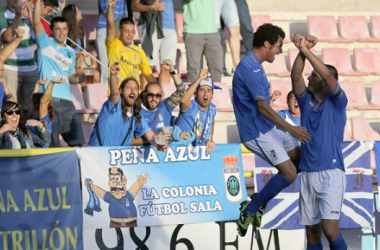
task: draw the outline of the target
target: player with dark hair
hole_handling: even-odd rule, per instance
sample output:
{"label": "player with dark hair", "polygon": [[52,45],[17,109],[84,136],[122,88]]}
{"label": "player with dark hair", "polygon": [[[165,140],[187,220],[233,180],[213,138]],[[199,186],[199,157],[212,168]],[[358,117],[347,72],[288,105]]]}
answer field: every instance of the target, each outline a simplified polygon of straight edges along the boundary
{"label": "player with dark hair", "polygon": [[297,126],[292,126],[281,118],[270,106],[270,95],[269,93],[270,85],[262,65],[264,61],[271,63],[275,60],[275,56],[282,53],[282,47],[285,34],[281,28],[271,24],[264,24],[258,28],[254,35],[253,48],[240,62],[233,77],[233,102],[236,119],[241,141],[248,149],[265,160],[273,166],[277,168],[278,174],[271,178],[265,187],[249,202],[246,201],[242,203],[240,209],[241,213],[238,222],[238,231],[241,236],[245,236],[248,226],[252,223],[256,226],[261,226],[261,218],[263,211],[259,208],[263,206],[283,189],[290,185],[296,178],[297,171],[293,162],[298,162],[300,152],[297,144],[291,136],[276,128],[277,127],[289,132],[292,136],[301,142],[307,142],[310,138],[310,136],[305,128]]}
{"label": "player with dark hair", "polygon": [[[301,146],[301,157],[299,167],[301,174],[299,206],[299,223],[306,226],[307,244],[307,250],[323,249],[321,238],[323,232],[329,242],[330,249],[345,250],[347,246],[343,237],[339,230],[339,220],[346,184],[346,178],[344,170],[344,160],[341,147],[346,119],[346,108],[348,101],[346,94],[339,86],[337,69],[330,65],[326,65],[309,50],[317,44],[317,38],[313,36],[304,37],[299,35],[295,35],[291,38],[295,45],[299,49],[299,53],[293,64],[291,75],[293,90],[301,109],[301,125],[308,129],[313,139],[308,143]],[[309,61],[314,69],[308,79],[308,87],[306,87],[302,74],[305,64],[305,58]]]}

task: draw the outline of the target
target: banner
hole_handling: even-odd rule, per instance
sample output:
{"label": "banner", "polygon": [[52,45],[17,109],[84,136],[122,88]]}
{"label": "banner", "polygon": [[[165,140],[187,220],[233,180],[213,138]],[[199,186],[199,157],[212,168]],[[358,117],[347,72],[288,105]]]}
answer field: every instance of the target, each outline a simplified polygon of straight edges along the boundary
{"label": "banner", "polygon": [[[62,152],[42,155],[23,157],[0,157],[0,249],[83,249],[83,238],[81,204],[79,181],[79,168],[77,155],[75,151]],[[42,150],[13,150],[19,154],[34,152],[49,152]]]}
{"label": "banner", "polygon": [[[84,230],[84,241],[85,249],[97,250],[124,249],[133,250],[137,249],[142,250],[231,250],[253,250],[276,249],[272,246],[278,244],[281,249],[305,249],[305,230],[260,230],[254,234],[250,225],[245,237],[241,237],[237,235],[237,226],[235,222],[209,222],[207,223],[202,223],[161,226],[159,227],[145,227],[125,228]],[[279,236],[276,242],[275,232]]]}
{"label": "banner", "polygon": [[[373,205],[372,171],[370,168],[370,154],[369,150],[373,147],[371,143],[367,142],[346,142],[342,144],[342,150],[345,164],[345,168],[347,179],[347,183],[345,197],[342,207],[342,211],[340,219],[340,228],[349,228],[372,227]],[[264,214],[261,228],[294,229],[304,228],[298,222],[298,209],[299,187],[300,181],[298,176],[295,182],[284,190],[268,203],[268,207]],[[259,157],[255,157],[255,183],[259,192],[273,175],[277,174],[277,170]]]}
{"label": "banner", "polygon": [[172,147],[165,153],[149,147],[136,147],[82,148],[76,149],[80,159],[81,168],[84,215],[84,228],[89,229],[117,227],[155,226],[215,221],[236,220],[239,215],[240,202],[246,199],[246,192],[241,160],[241,149],[239,145],[233,144],[224,145],[218,144],[212,154],[207,153],[206,147]]}

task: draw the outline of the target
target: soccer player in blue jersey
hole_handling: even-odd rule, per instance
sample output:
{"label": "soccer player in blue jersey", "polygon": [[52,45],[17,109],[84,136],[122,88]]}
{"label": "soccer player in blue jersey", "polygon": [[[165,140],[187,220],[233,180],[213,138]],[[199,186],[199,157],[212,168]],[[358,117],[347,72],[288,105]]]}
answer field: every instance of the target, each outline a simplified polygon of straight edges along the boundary
{"label": "soccer player in blue jersey", "polygon": [[[299,206],[299,223],[305,225],[307,236],[307,250],[323,249],[321,238],[323,232],[329,242],[330,249],[346,250],[347,246],[344,239],[339,231],[339,220],[346,184],[346,178],[344,170],[344,161],[341,148],[346,120],[346,108],[348,101],[347,96],[338,83],[338,73],[335,67],[325,64],[309,50],[317,44],[317,38],[312,36],[305,37],[298,35],[293,35],[292,40],[300,52],[294,62],[291,74],[293,89],[301,109],[301,125],[307,128],[312,137],[308,144],[301,145],[301,157],[299,167],[301,174]],[[305,58],[309,61],[314,69],[308,79],[308,86],[306,87],[302,74],[305,64]]]}
{"label": "soccer player in blue jersey", "polygon": [[[253,48],[240,62],[235,72],[233,80],[233,100],[234,110],[241,141],[248,149],[256,154],[278,169],[278,174],[271,178],[265,187],[255,197],[251,202],[242,202],[240,209],[241,213],[238,222],[238,231],[241,236],[245,236],[248,226],[252,223],[256,226],[260,226],[262,212],[259,208],[277,195],[280,191],[288,186],[295,180],[297,173],[296,167],[292,161],[298,162],[299,158],[299,149],[291,135],[302,143],[308,142],[310,136],[305,128],[298,126],[292,126],[281,118],[270,106],[270,95],[269,93],[270,85],[261,64],[265,61],[272,63],[275,59],[275,56],[282,53],[282,46],[285,35],[284,31],[280,28],[271,24],[264,24],[258,28],[254,35]],[[290,133],[290,136],[275,127],[276,126]]]}
{"label": "soccer player in blue jersey", "polygon": [[182,99],[184,95],[186,88],[178,74],[176,73],[175,68],[171,60],[167,59],[162,62],[163,67],[165,67],[167,71],[169,71],[172,76],[175,85],[177,90],[169,97],[162,100],[163,95],[161,85],[155,82],[148,83],[145,90],[142,94],[143,106],[142,104],[141,114],[143,118],[149,125],[153,132],[156,133],[163,132],[164,126],[170,126],[171,122],[172,115],[172,111],[178,106]]}

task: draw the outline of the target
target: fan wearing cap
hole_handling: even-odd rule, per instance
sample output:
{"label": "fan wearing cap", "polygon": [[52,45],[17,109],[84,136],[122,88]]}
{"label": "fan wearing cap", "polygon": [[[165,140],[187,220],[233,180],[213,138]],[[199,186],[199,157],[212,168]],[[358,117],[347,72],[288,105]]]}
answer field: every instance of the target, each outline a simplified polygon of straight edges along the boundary
{"label": "fan wearing cap", "polygon": [[[183,131],[192,131],[196,134],[196,138],[193,142],[194,146],[206,145],[208,152],[212,152],[215,148],[215,144],[213,140],[214,123],[216,114],[216,106],[212,102],[214,89],[222,89],[219,87],[214,85],[212,79],[208,77],[208,70],[202,69],[196,81],[190,85],[181,101],[180,108],[180,113],[178,117],[177,124],[181,129]],[[193,93],[194,95],[194,100],[190,100]]]}

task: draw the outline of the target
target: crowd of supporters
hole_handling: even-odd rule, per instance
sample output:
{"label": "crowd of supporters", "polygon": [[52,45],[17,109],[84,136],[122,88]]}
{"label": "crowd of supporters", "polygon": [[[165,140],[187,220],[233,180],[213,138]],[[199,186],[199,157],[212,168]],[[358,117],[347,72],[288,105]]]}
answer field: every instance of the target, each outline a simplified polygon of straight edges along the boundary
{"label": "crowd of supporters", "polygon": [[[221,30],[224,25],[230,30],[229,44],[232,52],[233,65],[232,74],[240,59],[240,32],[244,39],[244,45],[248,51],[252,47],[253,33],[246,0],[184,0],[184,40],[187,53],[187,78],[183,80],[191,84],[187,87],[175,69],[177,38],[173,1],[128,0],[98,0],[99,14],[97,22],[96,50],[88,51],[87,46],[86,32],[79,22],[83,19],[82,13],[78,6],[57,0],[7,0],[7,6],[0,10],[0,29],[1,39],[0,62],[0,107],[1,111],[0,148],[6,149],[48,147],[60,147],[62,138],[70,146],[81,146],[85,144],[92,146],[110,146],[151,144],[157,146],[165,141],[163,151],[168,143],[183,145],[205,145],[211,152],[215,146],[213,139],[216,108],[212,101],[214,90],[218,88],[213,82],[221,82],[222,74],[230,75],[231,70],[225,69],[223,52],[224,40]],[[81,119],[73,103],[69,84],[80,84],[85,93],[87,82],[86,75],[91,70],[91,81],[109,84],[108,99],[103,105],[96,122],[89,141],[85,141],[82,129]],[[162,91],[166,84],[170,84],[171,78],[177,90],[169,97],[165,98]],[[134,39],[137,25],[142,25],[141,46],[134,45]],[[173,117],[172,112],[178,105],[180,109],[178,117]],[[138,24],[135,21],[132,12],[140,12]],[[208,70],[204,69],[201,62],[205,55]],[[153,73],[159,66],[160,73],[156,79]],[[162,133],[166,139],[160,140]]]}

